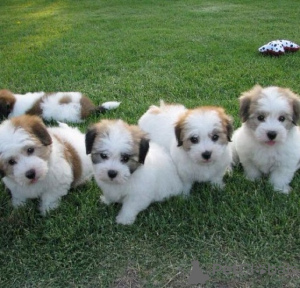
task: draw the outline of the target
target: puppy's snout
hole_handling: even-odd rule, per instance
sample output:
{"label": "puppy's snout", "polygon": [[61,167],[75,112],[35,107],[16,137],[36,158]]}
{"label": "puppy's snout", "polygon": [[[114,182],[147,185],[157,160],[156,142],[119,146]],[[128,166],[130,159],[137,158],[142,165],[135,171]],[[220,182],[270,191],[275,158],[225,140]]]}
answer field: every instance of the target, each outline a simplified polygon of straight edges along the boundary
{"label": "puppy's snout", "polygon": [[270,140],[274,140],[276,138],[277,134],[275,131],[269,131],[268,130],[267,135]]}
{"label": "puppy's snout", "polygon": [[118,172],[114,170],[109,170],[108,172],[108,176],[112,179],[113,179],[117,176]]}
{"label": "puppy's snout", "polygon": [[36,175],[36,173],[34,169],[32,169],[28,170],[25,174],[25,176],[29,179],[34,179]]}
{"label": "puppy's snout", "polygon": [[208,160],[210,159],[212,152],[210,151],[206,151],[202,153],[202,155],[203,159]]}

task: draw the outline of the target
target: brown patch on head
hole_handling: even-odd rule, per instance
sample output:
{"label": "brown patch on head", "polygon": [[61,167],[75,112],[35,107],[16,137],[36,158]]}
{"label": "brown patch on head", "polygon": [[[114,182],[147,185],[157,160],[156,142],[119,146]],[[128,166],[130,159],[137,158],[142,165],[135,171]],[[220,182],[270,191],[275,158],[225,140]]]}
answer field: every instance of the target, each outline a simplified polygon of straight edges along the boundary
{"label": "brown patch on head", "polygon": [[32,137],[36,139],[40,142],[45,146],[52,144],[52,140],[50,135],[47,130],[47,128],[43,122],[38,116],[28,115],[24,115],[16,117],[15,117],[11,119],[12,124],[16,127],[18,127],[22,128],[32,135]]}
{"label": "brown patch on head", "polygon": [[12,92],[8,90],[2,89],[4,90],[0,90],[0,118],[4,119],[7,118],[13,109],[16,101],[16,99]]}
{"label": "brown patch on head", "polygon": [[284,95],[289,103],[292,109],[293,113],[292,117],[292,121],[294,125],[297,125],[298,122],[300,117],[300,102],[299,95],[298,95],[287,88],[281,88],[279,87],[278,89],[279,93]]}
{"label": "brown patch on head", "polygon": [[257,111],[258,101],[262,96],[262,92],[263,88],[259,85],[256,85],[250,90],[242,93],[242,94],[239,99],[240,103],[240,107],[239,112],[242,122],[246,122],[249,118],[249,117],[256,109]]}
{"label": "brown patch on head", "polygon": [[88,117],[89,115],[97,110],[95,105],[93,103],[88,97],[84,96],[82,96],[80,100],[81,110],[81,118],[84,119]]}
{"label": "brown patch on head", "polygon": [[223,131],[225,131],[227,137],[227,141],[231,142],[231,138],[233,133],[233,119],[231,116],[227,115],[224,109],[225,108],[219,107],[211,107],[211,110],[213,110],[217,112],[219,117],[221,120],[222,125],[223,129]]}
{"label": "brown patch on head", "polygon": [[64,104],[68,104],[72,102],[72,100],[70,96],[66,95],[64,96],[59,100],[59,104],[63,105]]}
{"label": "brown patch on head", "polygon": [[59,137],[58,135],[54,135],[57,140],[64,146],[64,158],[65,158],[72,168],[73,176],[73,180],[71,184],[72,187],[76,187],[76,186],[79,181],[82,174],[82,166],[80,158],[78,153],[74,147],[73,148],[72,144],[66,141],[62,141]]}

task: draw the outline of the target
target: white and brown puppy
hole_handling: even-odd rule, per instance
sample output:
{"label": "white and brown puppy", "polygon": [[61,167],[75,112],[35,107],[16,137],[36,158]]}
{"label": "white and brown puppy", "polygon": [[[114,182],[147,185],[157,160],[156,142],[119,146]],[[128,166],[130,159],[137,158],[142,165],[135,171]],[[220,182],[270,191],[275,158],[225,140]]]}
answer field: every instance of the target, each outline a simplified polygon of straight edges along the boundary
{"label": "white and brown puppy", "polygon": [[167,152],[157,144],[149,142],[145,133],[137,126],[127,124],[121,120],[102,120],[102,121],[90,127],[86,135],[86,150],[87,154],[91,154],[94,170],[94,178],[103,192],[101,199],[103,203],[108,204],[115,202],[122,203],[122,208],[116,219],[116,222],[125,225],[132,224],[135,220],[139,212],[147,208],[152,202],[161,201],[171,196],[182,193],[182,185],[171,158]]}
{"label": "white and brown puppy", "polygon": [[41,116],[45,120],[68,121],[66,122],[80,123],[87,117],[93,113],[102,113],[107,110],[113,109],[118,107],[120,103],[112,101],[110,102],[106,102],[99,106],[95,106],[90,99],[79,92],[60,92],[52,93],[38,92],[22,94],[14,94],[8,90],[0,90],[0,118],[4,119],[19,116],[25,114]]}
{"label": "white and brown puppy", "polygon": [[27,199],[40,198],[40,211],[43,216],[50,210],[56,208],[59,204],[61,197],[67,194],[70,188],[78,185],[91,178],[93,172],[90,158],[85,154],[85,136],[76,128],[72,128],[61,122],[59,127],[47,128],[38,116],[24,115],[7,120],[0,125],[0,171],[3,177],[3,182],[10,191],[12,196],[12,203],[14,207],[24,205]]}
{"label": "white and brown puppy", "polygon": [[209,182],[221,188],[224,188],[223,178],[224,174],[230,167],[232,159],[232,154],[228,143],[231,137],[233,129],[232,124],[232,119],[225,113],[224,109],[219,107],[205,106],[194,109],[187,109],[181,105],[165,105],[162,101],[159,107],[155,106],[151,106],[145,114],[139,119],[139,126],[150,135],[150,139],[163,146],[169,151],[184,185],[184,194],[188,195],[194,182]]}
{"label": "white and brown puppy", "polygon": [[288,193],[291,189],[289,185],[295,173],[299,166],[300,156],[300,132],[297,124],[300,114],[300,102],[298,96],[288,89],[277,87],[271,87],[263,88],[257,84],[252,90],[243,93],[240,98],[240,116],[243,123],[241,127],[234,132],[233,141],[234,154],[236,153],[244,169],[245,174],[248,179],[254,180],[264,175],[269,175],[269,180],[275,189],[284,193]]}

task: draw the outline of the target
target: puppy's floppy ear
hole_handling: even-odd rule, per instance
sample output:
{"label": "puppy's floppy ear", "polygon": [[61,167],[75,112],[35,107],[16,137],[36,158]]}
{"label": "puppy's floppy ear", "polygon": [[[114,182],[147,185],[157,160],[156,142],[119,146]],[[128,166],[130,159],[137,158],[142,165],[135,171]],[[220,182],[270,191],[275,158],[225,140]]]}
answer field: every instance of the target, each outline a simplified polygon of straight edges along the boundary
{"label": "puppy's floppy ear", "polygon": [[94,127],[90,127],[87,132],[85,136],[85,140],[86,152],[87,155],[91,153],[92,149],[97,133],[97,129]]}
{"label": "puppy's floppy ear", "polygon": [[182,130],[182,126],[180,122],[178,122],[177,124],[176,122],[175,129],[175,134],[177,142],[177,146],[179,147],[183,145],[183,142],[181,138]]}
{"label": "puppy's floppy ear", "polygon": [[293,115],[292,119],[293,119],[292,121],[294,125],[297,125],[298,122],[300,117],[300,100],[298,99],[294,99],[292,103],[293,111]]}
{"label": "puppy's floppy ear", "polygon": [[226,125],[225,123],[227,138],[229,142],[231,142],[231,138],[233,133],[234,128],[233,127],[233,118],[229,116],[227,116],[225,120]]}
{"label": "puppy's floppy ear", "polygon": [[34,135],[41,141],[44,146],[48,146],[48,145],[52,144],[52,139],[49,133],[48,132],[46,127],[44,123],[39,118],[38,122],[37,120],[32,123],[31,130]]}
{"label": "puppy's floppy ear", "polygon": [[255,85],[250,91],[244,92],[240,98],[239,97],[240,105],[239,114],[242,121],[242,122],[246,122],[248,119],[250,115],[250,108],[251,102],[254,96],[258,96],[262,89],[263,88],[259,85]]}
{"label": "puppy's floppy ear", "polygon": [[142,164],[144,164],[146,156],[148,152],[149,148],[149,142],[150,140],[144,137],[142,138],[141,139],[139,145],[139,158],[138,162]]}

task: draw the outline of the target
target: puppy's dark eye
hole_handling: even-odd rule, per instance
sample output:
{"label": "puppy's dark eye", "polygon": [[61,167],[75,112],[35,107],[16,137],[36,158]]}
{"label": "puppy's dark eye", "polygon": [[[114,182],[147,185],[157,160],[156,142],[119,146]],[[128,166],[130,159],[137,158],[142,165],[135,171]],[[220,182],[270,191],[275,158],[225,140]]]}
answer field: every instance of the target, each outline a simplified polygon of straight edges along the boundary
{"label": "puppy's dark eye", "polygon": [[100,157],[104,160],[108,159],[108,158],[107,154],[103,153],[100,153]]}
{"label": "puppy's dark eye", "polygon": [[256,118],[261,122],[263,122],[265,120],[265,116],[264,115],[260,115]]}
{"label": "puppy's dark eye", "polygon": [[283,116],[281,116],[277,119],[281,122],[284,122],[286,118]]}
{"label": "puppy's dark eye", "polygon": [[31,147],[27,149],[27,154],[30,155],[34,153],[34,149],[35,148]]}
{"label": "puppy's dark eye", "polygon": [[199,138],[195,136],[192,136],[190,139],[191,143],[195,144],[199,143]]}
{"label": "puppy's dark eye", "polygon": [[8,164],[12,166],[16,164],[17,163],[14,159],[10,159],[8,162]]}
{"label": "puppy's dark eye", "polygon": [[130,157],[130,156],[126,154],[122,154],[124,155],[121,155],[121,162],[123,163],[127,163],[129,161]]}
{"label": "puppy's dark eye", "polygon": [[215,134],[214,134],[211,139],[212,139],[213,142],[215,142],[219,139],[219,135]]}

